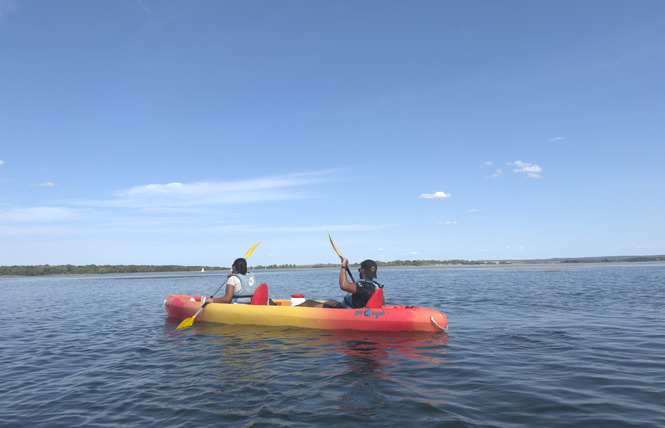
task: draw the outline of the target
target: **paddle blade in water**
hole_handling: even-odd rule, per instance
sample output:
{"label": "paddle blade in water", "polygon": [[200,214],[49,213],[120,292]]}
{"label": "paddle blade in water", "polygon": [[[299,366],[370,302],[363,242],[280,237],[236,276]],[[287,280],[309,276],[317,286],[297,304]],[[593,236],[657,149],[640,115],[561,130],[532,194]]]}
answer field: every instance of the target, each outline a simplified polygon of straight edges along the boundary
{"label": "paddle blade in water", "polygon": [[175,329],[180,330],[189,327],[193,325],[194,320],[199,313],[207,306],[209,302],[205,302],[193,316],[182,321],[178,327]]}
{"label": "paddle blade in water", "polygon": [[193,325],[194,320],[195,316],[193,317],[187,318],[180,323],[176,329],[179,330],[181,330],[189,327]]}

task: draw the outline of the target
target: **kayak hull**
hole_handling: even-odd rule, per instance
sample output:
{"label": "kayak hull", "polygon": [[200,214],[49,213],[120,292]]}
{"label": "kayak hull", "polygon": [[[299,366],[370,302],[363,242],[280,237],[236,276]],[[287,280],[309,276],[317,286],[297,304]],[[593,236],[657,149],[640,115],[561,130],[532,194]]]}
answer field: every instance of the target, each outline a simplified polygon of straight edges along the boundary
{"label": "kayak hull", "polygon": [[[290,306],[290,300],[275,300],[276,305],[258,305],[210,303],[196,316],[195,322],[209,322],[239,325],[256,325],[333,330],[390,331],[444,331],[447,327],[447,318],[443,312],[415,306],[392,306],[388,305],[377,308],[349,309],[327,308],[318,308]],[[179,319],[193,317],[203,304],[199,297],[186,295],[171,295],[166,298],[165,308],[169,316]]]}

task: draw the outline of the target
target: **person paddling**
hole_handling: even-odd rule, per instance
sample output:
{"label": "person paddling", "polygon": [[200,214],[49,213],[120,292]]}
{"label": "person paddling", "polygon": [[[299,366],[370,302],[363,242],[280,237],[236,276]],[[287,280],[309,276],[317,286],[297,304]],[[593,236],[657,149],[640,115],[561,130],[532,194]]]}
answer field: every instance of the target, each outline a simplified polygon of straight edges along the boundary
{"label": "person paddling", "polygon": [[232,272],[228,274],[229,277],[226,283],[226,290],[224,297],[205,299],[212,303],[238,303],[249,304],[258,284],[253,274],[247,271],[247,262],[245,258],[237,258],[232,265]]}
{"label": "person paddling", "polygon": [[[356,308],[364,308],[376,289],[376,287],[383,288],[383,286],[373,280],[377,275],[377,264],[372,260],[364,260],[358,270],[360,274],[360,280],[351,283],[347,278],[348,264],[348,259],[343,258],[339,280],[339,285],[342,290],[347,292],[341,303],[334,300],[330,300],[323,303],[312,300],[308,300],[297,306],[308,307],[339,308],[351,309]],[[381,304],[385,305],[385,298]]]}
{"label": "person paddling", "polygon": [[[347,278],[347,273],[348,259],[343,258],[339,281],[341,290],[347,291],[347,295],[343,298],[342,307],[347,308],[364,308],[376,289],[376,287],[383,288],[383,286],[373,280],[377,277],[377,264],[372,260],[368,259],[362,262],[359,271],[361,279],[356,282],[350,282]],[[385,305],[385,298],[381,304]]]}

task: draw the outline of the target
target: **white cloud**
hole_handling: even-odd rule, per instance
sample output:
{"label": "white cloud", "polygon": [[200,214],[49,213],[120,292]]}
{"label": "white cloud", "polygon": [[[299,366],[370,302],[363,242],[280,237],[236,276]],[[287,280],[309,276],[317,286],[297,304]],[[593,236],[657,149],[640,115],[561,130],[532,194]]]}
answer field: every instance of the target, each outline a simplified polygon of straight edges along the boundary
{"label": "white cloud", "polygon": [[549,140],[550,142],[563,141],[564,139],[564,137],[554,137]]}
{"label": "white cloud", "polygon": [[4,161],[2,160],[0,160],[0,165],[4,165]]}
{"label": "white cloud", "polygon": [[443,199],[451,197],[451,194],[440,191],[438,191],[433,194],[422,194],[417,198],[426,199]]}
{"label": "white cloud", "polygon": [[484,211],[481,209],[469,209],[465,211],[468,213],[478,213]]}
{"label": "white cloud", "polygon": [[51,182],[46,182],[38,185],[38,186],[45,187],[55,187],[56,185],[55,183]]}
{"label": "white cloud", "polygon": [[542,168],[538,165],[520,161],[519,160],[514,162],[509,162],[508,165],[516,166],[518,168],[513,169],[513,172],[517,173],[521,173],[531,178],[544,178],[540,173],[542,172]]}
{"label": "white cloud", "polygon": [[487,166],[492,166],[493,164],[493,162],[491,161],[486,161],[484,164]]}
{"label": "white cloud", "polygon": [[446,221],[444,222],[440,222],[437,224],[444,225],[456,225],[459,223],[456,221]]}

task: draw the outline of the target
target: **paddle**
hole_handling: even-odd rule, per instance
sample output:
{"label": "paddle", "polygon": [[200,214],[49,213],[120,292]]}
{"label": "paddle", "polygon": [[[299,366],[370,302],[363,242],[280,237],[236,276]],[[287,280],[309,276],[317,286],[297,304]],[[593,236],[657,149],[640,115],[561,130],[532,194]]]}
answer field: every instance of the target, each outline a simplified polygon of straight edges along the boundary
{"label": "paddle", "polygon": [[[176,329],[179,330],[187,328],[193,325],[193,323],[196,317],[205,307],[209,302],[204,302],[200,309],[191,317],[184,320],[180,323]],[[247,259],[258,246],[262,242],[259,242],[250,249],[246,254],[244,258]],[[228,282],[229,276],[226,280],[211,296],[212,299],[216,293]]]}
{"label": "paddle", "polygon": [[[340,258],[340,261],[343,261],[344,258],[340,252],[335,245],[333,241],[329,232],[328,230],[329,239],[334,249]],[[347,265],[345,268],[350,277],[353,283],[355,280],[350,270]]]}

